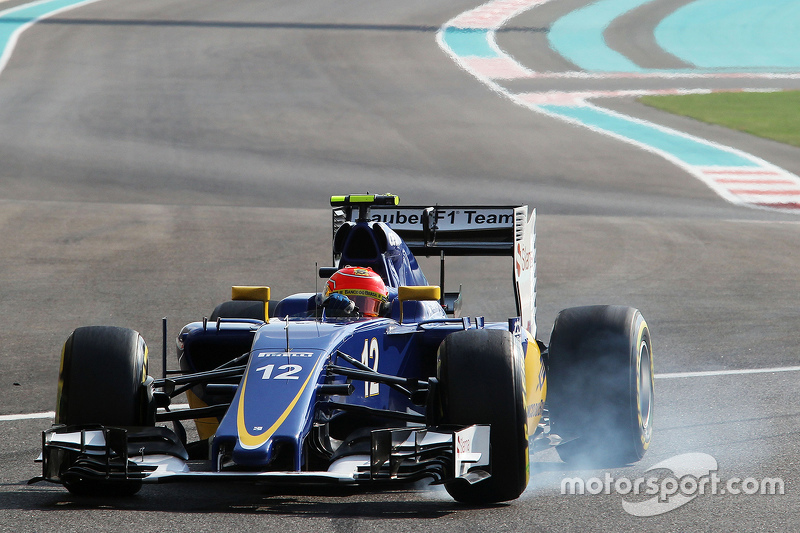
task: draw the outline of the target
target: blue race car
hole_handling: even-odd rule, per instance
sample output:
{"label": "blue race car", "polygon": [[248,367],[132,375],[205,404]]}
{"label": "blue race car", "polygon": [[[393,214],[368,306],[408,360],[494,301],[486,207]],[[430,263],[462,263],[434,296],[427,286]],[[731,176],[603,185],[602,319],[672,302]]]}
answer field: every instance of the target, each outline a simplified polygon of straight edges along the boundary
{"label": "blue race car", "polygon": [[[145,483],[212,480],[249,480],[261,484],[338,484],[361,485],[428,478],[442,485],[458,501],[478,504],[517,499],[529,480],[529,453],[544,446],[554,446],[565,461],[587,458],[628,462],[641,459],[652,438],[653,366],[649,329],[638,310],[619,306],[592,306],[567,309],[558,314],[548,347],[536,338],[535,212],[524,206],[400,207],[394,195],[333,196],[333,267],[320,268],[320,277],[327,280],[324,291],[297,294],[273,302],[269,287],[233,287],[231,301],[220,304],[208,318],[184,326],[176,341],[180,370],[166,370],[166,321],[164,325],[163,378],[148,375],[148,348],[137,331],[103,325],[75,329],[63,346],[55,425],[43,433],[42,476],[33,480],[61,483],[72,492],[86,495],[133,494]],[[461,316],[461,293],[443,293],[445,256],[511,256],[517,316],[499,323]],[[414,255],[441,257],[440,285],[430,285]],[[198,437],[189,442],[183,422],[194,420]],[[170,405],[182,393],[188,398],[188,407]]]}

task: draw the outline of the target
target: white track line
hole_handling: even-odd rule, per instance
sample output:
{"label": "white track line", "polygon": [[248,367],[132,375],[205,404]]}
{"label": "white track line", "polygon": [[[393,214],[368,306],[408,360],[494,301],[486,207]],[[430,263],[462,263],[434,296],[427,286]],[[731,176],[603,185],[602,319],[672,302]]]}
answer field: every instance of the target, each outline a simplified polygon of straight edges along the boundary
{"label": "white track line", "polygon": [[734,375],[759,374],[766,373],[795,372],[800,370],[800,366],[793,366],[789,367],[781,367],[758,369],[721,370],[717,371],[684,372],[656,374],[655,379],[672,379],[683,378],[708,377]]}
{"label": "white track line", "polygon": [[0,415],[0,421],[12,421],[32,419],[46,419],[48,418],[53,419],[55,415],[55,411],[48,411],[50,412],[32,413],[27,414],[5,415]]}
{"label": "white track line", "polygon": [[[54,419],[55,415],[54,411],[23,414],[0,415],[0,422],[7,421],[13,421],[33,419]],[[176,404],[170,406],[174,409],[189,409],[189,404]]]}
{"label": "white track line", "polygon": [[[685,378],[708,377],[735,375],[762,374],[769,373],[796,372],[800,371],[800,366],[791,366],[789,367],[780,367],[757,369],[724,370],[712,371],[687,372],[669,373],[662,373],[654,375],[656,379],[674,379]],[[52,419],[56,415],[53,410],[48,412],[10,415],[0,415],[0,422],[7,421],[14,421],[32,419]],[[173,408],[184,409],[189,407],[188,404],[178,404],[172,406]]]}

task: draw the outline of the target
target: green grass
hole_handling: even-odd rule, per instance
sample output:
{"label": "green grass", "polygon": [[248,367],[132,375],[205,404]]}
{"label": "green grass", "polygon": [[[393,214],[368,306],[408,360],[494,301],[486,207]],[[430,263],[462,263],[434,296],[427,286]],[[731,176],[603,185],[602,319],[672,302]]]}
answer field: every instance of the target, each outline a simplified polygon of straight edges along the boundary
{"label": "green grass", "polygon": [[800,91],[784,91],[771,93],[753,92],[742,92],[682,95],[678,96],[645,96],[640,99],[644,104],[676,114],[686,116],[712,124],[716,124],[765,138],[800,147]]}

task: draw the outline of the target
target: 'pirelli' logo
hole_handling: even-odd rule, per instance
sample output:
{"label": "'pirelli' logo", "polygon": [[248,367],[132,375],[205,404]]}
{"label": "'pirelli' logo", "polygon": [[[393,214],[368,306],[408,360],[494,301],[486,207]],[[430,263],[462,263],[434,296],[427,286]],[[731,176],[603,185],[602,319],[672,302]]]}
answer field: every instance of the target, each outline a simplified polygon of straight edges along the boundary
{"label": "'pirelli' logo", "polygon": [[311,352],[257,352],[257,358],[282,357],[290,357],[311,358],[314,354]]}

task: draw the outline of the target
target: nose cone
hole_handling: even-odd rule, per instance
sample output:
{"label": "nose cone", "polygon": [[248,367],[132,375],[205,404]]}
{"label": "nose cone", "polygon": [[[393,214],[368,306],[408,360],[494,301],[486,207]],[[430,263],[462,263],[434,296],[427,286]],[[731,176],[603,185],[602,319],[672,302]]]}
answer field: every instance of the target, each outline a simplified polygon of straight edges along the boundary
{"label": "nose cone", "polygon": [[223,443],[233,444],[230,454],[223,463],[249,467],[261,467],[272,470],[299,470],[302,459],[298,451],[304,435],[309,431],[312,419],[316,385],[320,379],[322,369],[323,351],[294,351],[289,353],[280,351],[256,350],[250,359],[241,384],[231,406],[220,424],[215,440],[218,457]]}
{"label": "nose cone", "polygon": [[234,465],[250,467],[265,466],[269,466],[273,459],[273,440],[268,440],[258,447],[251,449],[246,449],[242,447],[240,442],[237,441],[231,455],[231,460]]}

